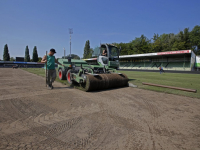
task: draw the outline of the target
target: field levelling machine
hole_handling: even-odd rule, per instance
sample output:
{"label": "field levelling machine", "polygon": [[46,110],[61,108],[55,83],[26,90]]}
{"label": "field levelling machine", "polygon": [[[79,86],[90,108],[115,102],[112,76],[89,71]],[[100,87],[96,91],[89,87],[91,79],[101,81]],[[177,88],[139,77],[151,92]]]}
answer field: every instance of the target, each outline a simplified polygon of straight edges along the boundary
{"label": "field levelling machine", "polygon": [[[58,65],[59,79],[62,80],[67,79],[67,80],[70,85],[73,84],[77,83],[86,91],[102,90],[112,88],[123,87],[128,86],[128,79],[126,75],[121,73],[118,73],[117,70],[119,67],[119,56],[120,50],[115,46],[111,44],[101,44],[100,49],[100,53],[98,57],[89,59],[87,60],[92,60],[92,63],[88,64],[87,62],[83,60],[69,59],[61,59],[57,60],[62,64],[64,64],[65,67]],[[102,55],[103,50],[107,54]]]}

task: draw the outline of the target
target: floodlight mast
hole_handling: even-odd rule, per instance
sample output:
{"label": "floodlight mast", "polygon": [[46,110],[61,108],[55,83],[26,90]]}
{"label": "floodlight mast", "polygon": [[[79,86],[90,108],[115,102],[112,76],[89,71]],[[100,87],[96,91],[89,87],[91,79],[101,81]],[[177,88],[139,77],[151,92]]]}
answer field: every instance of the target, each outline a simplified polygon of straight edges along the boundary
{"label": "floodlight mast", "polygon": [[73,34],[73,28],[69,28],[70,40],[70,59],[71,57],[71,34]]}

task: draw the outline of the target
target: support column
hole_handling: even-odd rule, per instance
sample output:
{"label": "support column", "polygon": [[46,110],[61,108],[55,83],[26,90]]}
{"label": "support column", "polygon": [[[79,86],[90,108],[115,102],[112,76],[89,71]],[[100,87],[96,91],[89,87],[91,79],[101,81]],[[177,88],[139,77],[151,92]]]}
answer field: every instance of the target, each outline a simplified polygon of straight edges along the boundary
{"label": "support column", "polygon": [[184,55],[184,62],[183,67],[185,71],[185,53]]}

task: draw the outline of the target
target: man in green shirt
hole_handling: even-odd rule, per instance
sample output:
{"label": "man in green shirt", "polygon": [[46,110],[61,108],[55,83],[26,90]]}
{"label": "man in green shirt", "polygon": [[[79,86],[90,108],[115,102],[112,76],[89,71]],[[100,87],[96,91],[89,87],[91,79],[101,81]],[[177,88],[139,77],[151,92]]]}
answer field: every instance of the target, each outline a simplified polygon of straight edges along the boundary
{"label": "man in green shirt", "polygon": [[[47,76],[48,80],[47,81],[48,87],[49,89],[53,89],[52,83],[55,81],[56,77],[55,63],[56,63],[60,65],[64,66],[64,65],[58,62],[54,55],[56,53],[55,49],[50,49],[49,54],[48,52],[47,56],[45,55],[41,61],[43,63],[47,63]],[[45,67],[46,69],[46,64]]]}

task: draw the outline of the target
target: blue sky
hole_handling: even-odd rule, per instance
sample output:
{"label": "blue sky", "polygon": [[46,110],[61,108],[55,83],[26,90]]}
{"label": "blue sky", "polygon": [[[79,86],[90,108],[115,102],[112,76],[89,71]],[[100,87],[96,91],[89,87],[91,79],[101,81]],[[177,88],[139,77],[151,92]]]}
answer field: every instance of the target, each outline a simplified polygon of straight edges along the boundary
{"label": "blue sky", "polygon": [[65,47],[67,55],[69,52],[69,28],[73,28],[72,43],[72,52],[82,57],[84,47],[86,40],[90,40],[91,47],[93,48],[99,45],[100,41],[103,43],[124,42],[128,42],[132,40],[136,37],[140,37],[143,34],[151,39],[154,33],[162,34],[165,33],[177,33],[187,27],[191,29],[196,25],[200,25],[200,12],[199,8],[200,4],[200,0],[141,0],[64,0],[0,0],[0,60],[3,56],[4,45],[7,43],[11,57],[21,56],[25,56],[25,48],[28,44],[31,57],[32,58],[33,47],[37,46],[39,57],[43,56],[48,49],[55,48],[57,52],[56,57],[60,57],[63,56],[63,48]]}

